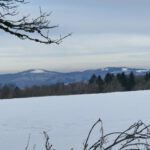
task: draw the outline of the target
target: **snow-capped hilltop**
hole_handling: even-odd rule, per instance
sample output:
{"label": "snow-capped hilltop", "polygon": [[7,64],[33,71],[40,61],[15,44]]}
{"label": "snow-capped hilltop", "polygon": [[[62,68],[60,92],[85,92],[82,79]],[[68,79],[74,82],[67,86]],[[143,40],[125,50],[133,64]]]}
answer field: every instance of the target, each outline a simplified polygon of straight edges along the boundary
{"label": "snow-capped hilltop", "polygon": [[19,87],[24,87],[28,86],[29,87],[35,85],[50,85],[59,83],[63,83],[65,84],[78,82],[82,81],[86,81],[90,79],[90,77],[94,74],[98,76],[99,75],[103,77],[108,73],[112,73],[115,74],[119,73],[124,72],[128,75],[131,71],[132,72],[137,75],[143,75],[147,72],[150,72],[150,69],[141,69],[122,67],[107,67],[107,68],[88,70],[83,71],[79,72],[73,72],[65,73],[50,71],[42,69],[32,69],[25,71],[17,73],[11,74],[6,74],[0,75],[0,84],[14,84],[18,86]]}
{"label": "snow-capped hilltop", "polygon": [[122,68],[123,73],[124,72],[127,72],[128,70],[128,68]]}
{"label": "snow-capped hilltop", "polygon": [[54,75],[58,73],[59,72],[50,71],[43,69],[32,69],[28,70],[16,73],[17,74],[27,75],[32,74],[37,75],[35,74],[40,75],[41,73],[41,75],[45,74],[49,74]]}
{"label": "snow-capped hilltop", "polygon": [[36,73],[34,74],[40,73],[44,73],[48,71],[41,69],[33,69],[35,70],[31,70],[30,73]]}
{"label": "snow-capped hilltop", "polygon": [[149,69],[140,69],[135,71],[138,73],[145,73],[150,71]]}
{"label": "snow-capped hilltop", "polygon": [[27,71],[26,72],[26,73],[37,74],[46,74],[44,73],[53,74],[57,74],[59,72],[50,71],[43,69],[32,69]]}
{"label": "snow-capped hilltop", "polygon": [[48,72],[48,70],[40,69],[30,69],[28,70],[27,70],[20,72],[17,73],[43,73]]}

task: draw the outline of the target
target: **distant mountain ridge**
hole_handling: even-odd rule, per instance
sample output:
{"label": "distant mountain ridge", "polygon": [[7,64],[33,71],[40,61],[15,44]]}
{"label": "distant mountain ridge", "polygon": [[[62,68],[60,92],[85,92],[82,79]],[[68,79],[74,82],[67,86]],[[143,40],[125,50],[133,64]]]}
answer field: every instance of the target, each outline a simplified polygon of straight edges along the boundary
{"label": "distant mountain ridge", "polygon": [[112,73],[115,74],[119,73],[124,72],[128,75],[131,71],[132,72],[137,75],[142,75],[146,73],[146,72],[150,72],[150,69],[139,69],[135,68],[119,67],[106,67],[108,68],[97,69],[74,72],[65,73],[50,71],[42,69],[33,69],[21,72],[10,74],[1,74],[0,77],[0,83],[1,85],[8,84],[14,84],[19,87],[30,87],[34,85],[50,85],[59,83],[63,83],[66,84],[89,80],[92,75],[94,74],[98,76],[99,75],[103,77],[108,73]]}

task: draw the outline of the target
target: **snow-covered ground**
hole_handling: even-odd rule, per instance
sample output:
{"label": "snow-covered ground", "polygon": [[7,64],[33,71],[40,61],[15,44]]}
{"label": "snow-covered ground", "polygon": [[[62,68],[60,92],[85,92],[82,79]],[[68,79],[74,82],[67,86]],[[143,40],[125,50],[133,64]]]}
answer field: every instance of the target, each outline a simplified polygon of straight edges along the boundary
{"label": "snow-covered ground", "polygon": [[75,150],[82,149],[84,141],[87,135],[90,128],[93,124],[100,117],[103,121],[104,127],[106,132],[113,131],[123,130],[136,121],[141,120],[147,123],[150,123],[150,91],[139,91],[137,92],[127,92],[119,93],[99,94],[86,95],[68,96],[62,96],[44,97],[32,98],[20,99],[6,100],[0,101],[0,149],[5,150],[24,150],[26,145],[29,134],[31,134],[30,148],[29,150],[33,149],[33,145],[36,144],[36,150],[44,150],[44,138],[42,132],[47,131],[54,146],[58,150],[70,150],[73,146]]}

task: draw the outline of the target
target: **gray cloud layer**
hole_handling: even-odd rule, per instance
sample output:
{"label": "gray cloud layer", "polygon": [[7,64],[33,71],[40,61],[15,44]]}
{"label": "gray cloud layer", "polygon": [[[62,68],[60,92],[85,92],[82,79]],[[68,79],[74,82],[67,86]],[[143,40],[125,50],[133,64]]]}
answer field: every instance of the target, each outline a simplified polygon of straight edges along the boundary
{"label": "gray cloud layer", "polygon": [[95,68],[114,65],[115,66],[121,65],[126,66],[136,66],[149,67],[150,45],[150,8],[149,10],[150,0],[77,0],[73,1],[69,0],[36,0],[20,8],[22,13],[22,14],[28,12],[35,16],[38,14],[38,7],[41,6],[43,10],[48,11],[53,11],[53,12],[50,18],[53,24],[60,24],[60,28],[50,32],[54,36],[59,36],[59,34],[66,34],[73,31],[73,36],[68,38],[60,45],[51,45],[51,46],[36,44],[29,41],[21,41],[0,31],[1,44],[0,51],[0,65],[1,71],[18,70],[22,70],[32,68],[43,68],[55,70],[78,70],[91,67]]}

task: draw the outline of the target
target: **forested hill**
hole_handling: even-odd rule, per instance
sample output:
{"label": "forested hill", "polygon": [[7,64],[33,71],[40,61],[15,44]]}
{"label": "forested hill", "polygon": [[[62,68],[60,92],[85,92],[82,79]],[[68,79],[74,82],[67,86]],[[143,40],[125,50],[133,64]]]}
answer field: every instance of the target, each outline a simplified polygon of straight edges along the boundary
{"label": "forested hill", "polygon": [[43,85],[52,85],[60,83],[68,84],[73,83],[85,81],[89,80],[94,73],[96,76],[100,76],[99,75],[103,78],[107,73],[115,74],[123,72],[128,75],[131,71],[132,72],[136,75],[144,75],[145,73],[150,71],[150,69],[140,69],[134,68],[116,67],[109,67],[107,68],[91,70],[87,70],[80,72],[73,72],[65,73],[49,71],[41,69],[34,69],[21,72],[12,74],[1,74],[0,77],[0,84],[3,85],[9,84],[13,84],[21,88],[24,87],[30,87],[36,85],[38,86]]}

